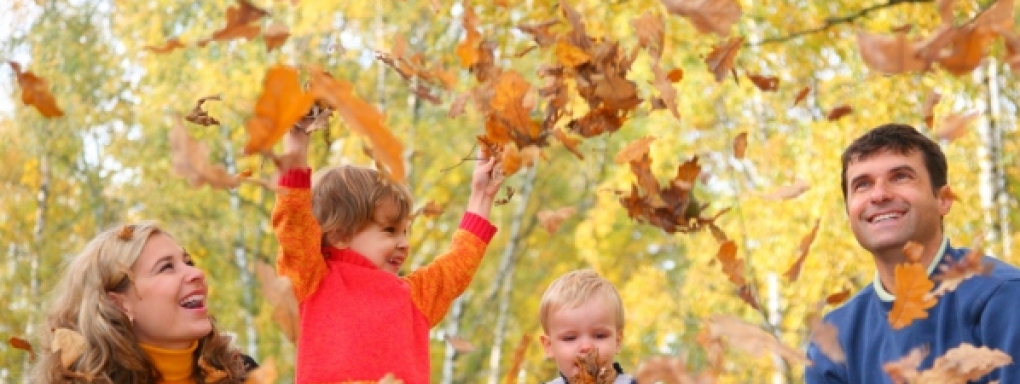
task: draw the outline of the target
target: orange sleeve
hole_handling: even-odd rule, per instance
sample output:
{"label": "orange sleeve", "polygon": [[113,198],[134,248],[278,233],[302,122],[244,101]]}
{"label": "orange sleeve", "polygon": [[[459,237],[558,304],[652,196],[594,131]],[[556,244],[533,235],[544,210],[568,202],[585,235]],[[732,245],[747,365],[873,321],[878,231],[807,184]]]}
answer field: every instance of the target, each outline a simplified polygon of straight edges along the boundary
{"label": "orange sleeve", "polygon": [[296,296],[299,302],[303,301],[316,290],[327,271],[326,263],[321,251],[321,230],[311,211],[311,191],[307,188],[296,188],[281,186],[277,194],[277,199],[272,214],[272,224],[280,246],[277,258],[277,273],[290,279]]}
{"label": "orange sleeve", "polygon": [[470,283],[481,262],[488,244],[473,233],[463,229],[458,229],[455,233],[449,250],[435,259],[432,263],[416,270],[406,277],[411,289],[412,299],[415,304],[424,314],[428,320],[431,328],[441,322],[454,300],[464,292]]}

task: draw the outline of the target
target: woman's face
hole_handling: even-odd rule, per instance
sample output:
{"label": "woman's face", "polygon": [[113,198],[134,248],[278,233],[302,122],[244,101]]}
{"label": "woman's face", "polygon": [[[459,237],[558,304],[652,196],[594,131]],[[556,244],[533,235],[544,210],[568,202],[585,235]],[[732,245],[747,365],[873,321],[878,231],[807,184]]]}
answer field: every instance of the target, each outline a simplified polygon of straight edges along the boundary
{"label": "woman's face", "polygon": [[135,333],[140,343],[168,349],[185,349],[212,331],[212,324],[207,314],[206,303],[207,288],[203,272],[195,267],[189,255],[169,235],[158,233],[149,238],[131,269],[134,283],[127,291],[109,293],[133,321]]}

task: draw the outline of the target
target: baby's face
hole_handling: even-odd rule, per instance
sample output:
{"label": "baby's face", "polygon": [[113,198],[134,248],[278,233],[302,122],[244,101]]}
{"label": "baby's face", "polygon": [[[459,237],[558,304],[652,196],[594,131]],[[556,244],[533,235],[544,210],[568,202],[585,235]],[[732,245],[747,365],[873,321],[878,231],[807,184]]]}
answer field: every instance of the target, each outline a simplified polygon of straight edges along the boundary
{"label": "baby's face", "polygon": [[547,357],[552,358],[563,375],[569,378],[577,374],[579,369],[574,365],[575,358],[586,355],[591,349],[598,349],[599,362],[613,360],[621,347],[622,334],[617,328],[615,309],[611,301],[603,298],[594,298],[575,308],[562,307],[550,313],[547,324],[548,334],[540,336]]}

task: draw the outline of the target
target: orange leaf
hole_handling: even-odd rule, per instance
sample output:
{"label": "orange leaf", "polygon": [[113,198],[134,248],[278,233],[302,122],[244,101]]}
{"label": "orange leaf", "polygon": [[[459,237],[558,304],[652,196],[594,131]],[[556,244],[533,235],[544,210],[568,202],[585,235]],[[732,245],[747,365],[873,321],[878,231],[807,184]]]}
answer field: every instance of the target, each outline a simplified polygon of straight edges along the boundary
{"label": "orange leaf", "polygon": [[933,91],[928,93],[922,107],[922,114],[925,122],[929,129],[933,129],[934,108],[938,104],[941,99],[941,94],[937,92]]}
{"label": "orange leaf", "polygon": [[563,207],[555,210],[545,210],[537,212],[537,217],[541,225],[551,234],[555,234],[562,223],[564,221],[576,212],[576,207]]}
{"label": "orange leaf", "polygon": [[294,68],[282,65],[276,65],[269,69],[264,79],[262,93],[256,102],[253,116],[245,123],[250,137],[244,148],[244,155],[267,151],[290,130],[306,114],[313,104],[314,98],[311,93],[303,91],[298,81],[298,73]]}
{"label": "orange leaf", "polygon": [[724,37],[728,35],[732,25],[737,22],[742,13],[739,2],[735,0],[661,0],[668,11],[687,18],[700,33],[714,33]]}
{"label": "orange leaf", "polygon": [[524,333],[514,351],[514,355],[506,375],[507,380],[504,382],[512,384],[516,382],[517,378],[526,353],[531,340],[530,334]]}
{"label": "orange leaf", "polygon": [[744,158],[747,145],[747,131],[739,133],[734,139],[733,142],[734,157],[737,159],[742,159]]}
{"label": "orange leaf", "polygon": [[848,288],[844,290],[827,296],[825,302],[830,305],[836,305],[841,303],[845,301],[851,296],[851,292]]}
{"label": "orange leaf", "polygon": [[[659,63],[657,61],[652,63],[652,71],[654,76],[653,85],[659,93],[663,103],[668,108],[675,118],[679,119],[680,115],[676,100],[677,96],[677,92],[673,85],[674,81],[670,79],[669,74],[666,74],[662,69]],[[680,77],[682,77],[682,70],[680,73]]]}
{"label": "orange leaf", "polygon": [[534,105],[528,101],[531,93],[531,85],[517,72],[510,69],[501,73],[496,81],[493,98],[488,103],[496,123],[495,128],[504,132],[521,147],[536,143],[541,135],[541,127],[529,117]]}
{"label": "orange leaf", "polygon": [[732,69],[737,54],[743,41],[743,37],[735,37],[730,39],[726,42],[715,46],[712,51],[705,60],[710,70],[715,76],[716,82],[721,82]]}
{"label": "orange leaf", "polygon": [[49,92],[47,81],[37,76],[30,71],[26,71],[22,72],[19,64],[12,61],[8,61],[16,75],[18,83],[22,90],[21,98],[24,104],[34,106],[45,118],[63,117],[63,112],[57,105],[53,95]]}
{"label": "orange leaf", "polygon": [[311,71],[310,90],[314,97],[324,101],[332,107],[345,121],[352,130],[369,139],[372,145],[372,153],[374,158],[389,168],[389,173],[395,182],[403,183],[405,179],[405,172],[402,155],[403,147],[399,140],[384,126],[385,116],[373,106],[354,95],[352,84],[336,78],[314,66]]}
{"label": "orange leaf", "polygon": [[146,46],[142,49],[159,54],[165,54],[171,52],[176,49],[185,47],[177,38],[173,38],[166,41],[164,45],[159,47],[155,46]]}
{"label": "orange leaf", "polygon": [[644,136],[633,141],[624,148],[619,151],[615,157],[614,161],[618,164],[625,164],[634,161],[640,161],[643,156],[648,153],[651,143],[657,139],[653,136]]}
{"label": "orange leaf", "polygon": [[560,64],[561,64],[567,67],[576,67],[581,65],[590,61],[591,57],[583,50],[571,44],[563,39],[562,39],[557,42],[555,49],[556,56]]}
{"label": "orange leaf", "polygon": [[966,129],[969,123],[979,117],[978,113],[974,112],[963,114],[956,113],[945,117],[936,132],[936,136],[944,140],[950,141],[955,140],[963,136],[967,131]]}
{"label": "orange leaf", "polygon": [[795,198],[799,196],[811,188],[804,180],[797,179],[793,185],[781,187],[771,193],[761,197],[767,200],[785,200]]}
{"label": "orange leaf", "polygon": [[676,68],[667,73],[667,79],[671,82],[675,83],[681,81],[683,77],[684,71],[680,68]]}
{"label": "orange leaf", "polygon": [[831,110],[827,116],[827,121],[834,121],[839,119],[851,113],[854,110],[848,105],[841,105]]}
{"label": "orange leaf", "polygon": [[499,163],[502,165],[502,171],[505,176],[509,176],[515,174],[523,166],[524,160],[516,146],[511,144],[504,147],[503,153]]}
{"label": "orange leaf", "polygon": [[896,74],[911,71],[924,71],[928,69],[928,62],[919,59],[917,53],[920,43],[907,41],[905,33],[898,33],[893,36],[885,36],[859,31],[857,36],[858,46],[864,63],[873,70],[886,74]]}
{"label": "orange leaf", "polygon": [[263,39],[266,45],[266,51],[270,52],[284,44],[290,35],[289,29],[285,25],[273,23],[274,24],[269,25],[263,33]]}
{"label": "orange leaf", "polygon": [[798,251],[799,256],[795,262],[784,274],[785,277],[792,282],[797,280],[801,271],[804,262],[817,233],[821,219],[817,219],[812,231],[802,239]]}
{"label": "orange leaf", "polygon": [[889,324],[895,329],[901,329],[909,325],[916,319],[924,319],[928,317],[927,310],[937,303],[935,299],[926,297],[934,286],[933,282],[928,278],[926,268],[917,262],[899,264],[895,268],[894,286],[891,292],[896,296],[893,306],[888,315]]}
{"label": "orange leaf", "polygon": [[778,77],[773,77],[750,74],[747,74],[747,76],[752,82],[756,87],[763,91],[769,92],[773,92],[778,89],[779,81]]}
{"label": "orange leaf", "polygon": [[456,54],[460,60],[460,63],[463,68],[469,68],[479,61],[480,56],[478,52],[482,37],[477,28],[478,19],[471,6],[466,6],[462,22],[465,32],[465,39],[458,44],[456,48]]}
{"label": "orange leaf", "polygon": [[736,254],[738,247],[731,239],[721,244],[717,254],[717,258],[720,262],[724,272],[732,283],[737,286],[741,287],[746,285],[746,281],[744,275],[744,264],[742,260],[738,258]]}
{"label": "orange leaf", "polygon": [[174,125],[170,130],[171,164],[173,173],[188,180],[193,187],[200,187],[207,184],[211,187],[216,188],[228,189],[238,187],[241,177],[230,175],[222,165],[214,165],[209,162],[209,149],[207,145],[197,141],[188,134],[179,116],[174,116]]}
{"label": "orange leaf", "polygon": [[794,101],[793,106],[795,106],[805,99],[809,93],[811,89],[811,87],[807,86],[809,87],[805,87],[800,91],[797,94]]}
{"label": "orange leaf", "polygon": [[561,129],[557,129],[553,131],[554,137],[562,143],[568,150],[574,154],[580,159],[584,159],[583,155],[578,148],[581,143],[581,139],[575,137],[571,137],[568,133]]}
{"label": "orange leaf", "polygon": [[820,351],[834,363],[840,364],[846,362],[846,355],[838,338],[838,328],[831,323],[825,322],[819,317],[814,317],[809,325],[811,332],[811,339],[818,347]]}
{"label": "orange leaf", "polygon": [[468,353],[477,349],[473,344],[466,340],[461,337],[454,335],[446,335],[446,340],[455,351],[459,353]]}
{"label": "orange leaf", "polygon": [[939,57],[938,63],[950,73],[957,76],[967,74],[977,68],[988,53],[995,36],[995,34],[990,28],[973,25],[968,25],[956,29],[953,35],[948,49],[949,53]]}
{"label": "orange leaf", "polygon": [[257,21],[269,13],[253,5],[248,0],[238,0],[238,6],[232,6],[227,9],[226,14],[227,25],[223,28],[215,32],[211,38],[200,42],[199,45],[203,46],[210,41],[227,41],[242,38],[250,40],[259,34],[261,27],[257,25],[250,24]]}
{"label": "orange leaf", "polygon": [[1012,357],[999,349],[991,349],[985,346],[975,347],[970,344],[964,343],[959,346],[949,350],[942,356],[936,358],[930,370],[922,372],[917,381],[921,383],[932,383],[941,378],[945,382],[970,382],[977,381],[993,371],[999,368],[1013,363]]}
{"label": "orange leaf", "polygon": [[440,204],[434,201],[428,201],[425,205],[419,208],[418,213],[419,213],[426,217],[436,217],[442,214],[444,208]]}
{"label": "orange leaf", "polygon": [[27,340],[16,337],[10,337],[8,341],[9,345],[14,348],[23,350],[29,353],[30,357],[30,361],[34,361],[36,358],[36,354],[31,345]]}

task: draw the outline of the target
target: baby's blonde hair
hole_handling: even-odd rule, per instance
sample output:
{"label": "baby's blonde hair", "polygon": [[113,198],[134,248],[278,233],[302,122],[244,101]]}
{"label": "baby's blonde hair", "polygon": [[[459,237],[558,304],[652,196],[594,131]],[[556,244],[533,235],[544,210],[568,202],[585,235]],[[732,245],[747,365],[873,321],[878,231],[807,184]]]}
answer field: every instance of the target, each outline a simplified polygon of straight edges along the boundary
{"label": "baby's blonde hair", "polygon": [[548,287],[543,295],[540,306],[540,321],[544,331],[548,334],[548,324],[549,318],[553,312],[566,308],[572,309],[580,306],[589,300],[599,297],[607,300],[615,308],[617,331],[623,331],[625,321],[622,301],[614,285],[591,269],[583,269],[570,272],[558,278]]}
{"label": "baby's blonde hair", "polygon": [[411,215],[413,200],[410,193],[405,187],[386,180],[374,169],[348,165],[324,169],[317,173],[312,190],[312,206],[313,214],[318,222],[325,239],[347,241],[356,233],[372,222],[377,204],[382,201],[389,200],[395,203],[398,209],[398,216],[393,220],[403,220]]}

